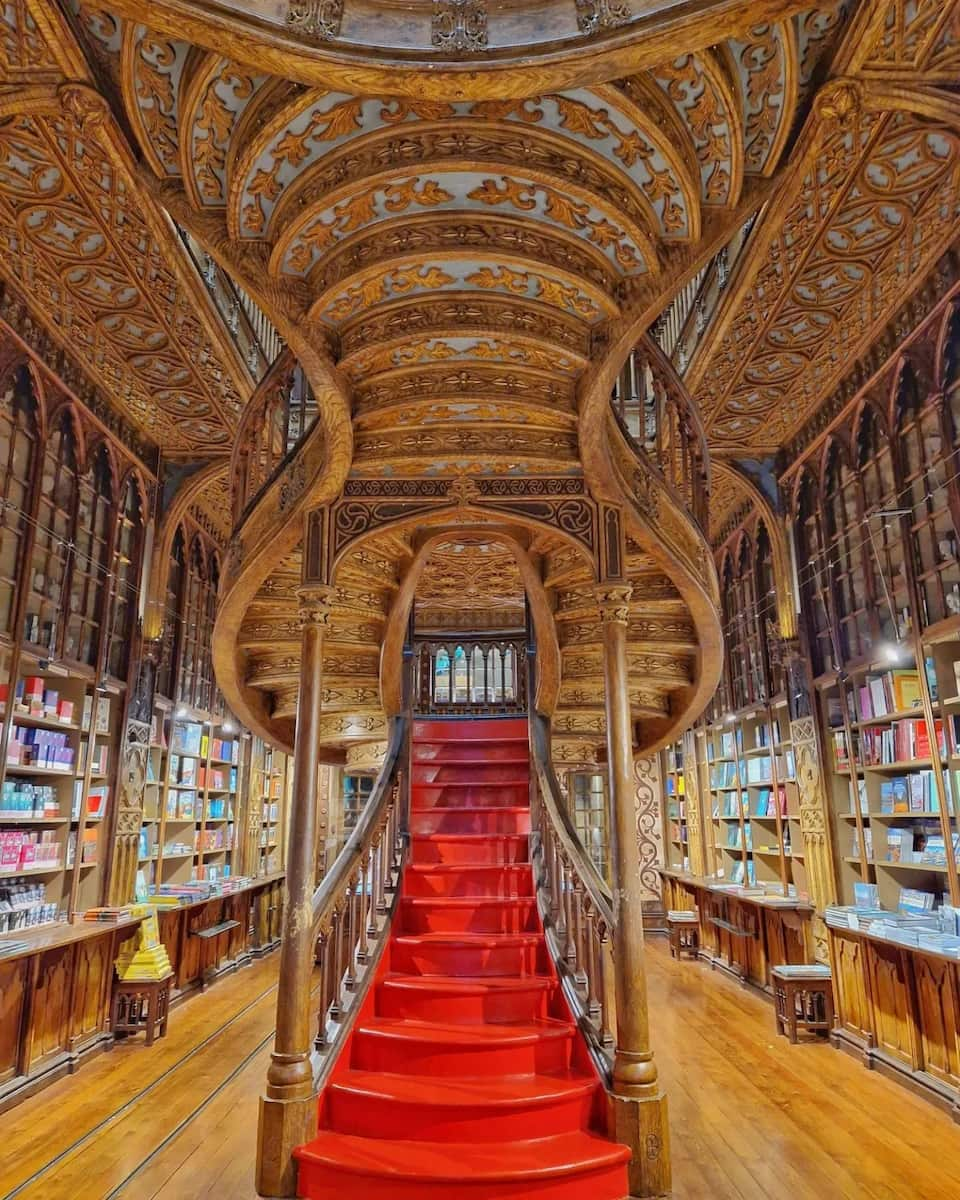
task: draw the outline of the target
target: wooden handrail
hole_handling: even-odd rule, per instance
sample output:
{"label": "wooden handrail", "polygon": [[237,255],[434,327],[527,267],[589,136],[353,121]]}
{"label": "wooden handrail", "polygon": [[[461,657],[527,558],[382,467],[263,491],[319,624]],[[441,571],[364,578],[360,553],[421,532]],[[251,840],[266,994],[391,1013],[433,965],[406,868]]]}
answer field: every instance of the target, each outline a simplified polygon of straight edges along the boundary
{"label": "wooden handrail", "polygon": [[285,470],[316,421],[318,411],[305,376],[292,352],[287,348],[273,362],[248,402],[241,417],[234,444],[230,473],[234,531],[238,529],[258,499],[275,479]]}
{"label": "wooden handrail", "polygon": [[537,784],[534,793],[532,852],[538,905],[547,938],[566,995],[597,1066],[609,1086],[612,1081],[616,1020],[614,971],[612,951],[614,924],[613,895],[581,842],[560,791],[551,760],[548,718],[535,712],[530,716],[531,746]]}
{"label": "wooden handrail", "polygon": [[392,898],[396,896],[407,846],[408,798],[403,767],[407,749],[410,721],[406,714],[391,718],[387,754],[361,816],[330,869],[313,894],[312,909],[316,940],[315,954],[321,978],[312,1064],[315,1085],[320,1085],[349,1026],[349,1018],[365,992],[386,937]]}

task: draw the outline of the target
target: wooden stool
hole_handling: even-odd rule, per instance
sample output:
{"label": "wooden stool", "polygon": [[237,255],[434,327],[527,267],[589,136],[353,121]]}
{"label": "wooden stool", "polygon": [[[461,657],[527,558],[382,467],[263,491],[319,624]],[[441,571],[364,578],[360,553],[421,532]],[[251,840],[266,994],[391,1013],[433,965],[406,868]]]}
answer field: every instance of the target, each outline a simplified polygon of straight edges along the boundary
{"label": "wooden stool", "polygon": [[117,980],[114,985],[111,1024],[114,1033],[136,1033],[145,1029],[147,1046],[152,1044],[155,1036],[163,1037],[166,1033],[168,1013],[169,991],[174,977],[172,972],[162,979],[153,981],[129,981]]}
{"label": "wooden stool", "polygon": [[697,914],[689,911],[669,911],[667,916],[670,950],[671,956],[679,959],[684,950],[696,957],[699,951],[699,924]]}
{"label": "wooden stool", "polygon": [[817,964],[775,966],[771,972],[774,994],[777,1033],[785,1033],[791,1043],[796,1043],[798,1027],[810,1031],[829,1032],[833,1025],[834,1015],[831,971],[829,967]]}

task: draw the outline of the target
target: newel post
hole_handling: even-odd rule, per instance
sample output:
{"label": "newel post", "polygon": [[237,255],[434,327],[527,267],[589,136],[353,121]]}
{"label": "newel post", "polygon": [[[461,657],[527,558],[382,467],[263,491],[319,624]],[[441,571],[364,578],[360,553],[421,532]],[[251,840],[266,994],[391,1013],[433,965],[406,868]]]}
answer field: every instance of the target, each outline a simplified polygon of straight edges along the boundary
{"label": "newel post", "polygon": [[610,1135],[630,1147],[634,1153],[630,1166],[631,1197],[654,1197],[669,1194],[671,1179],[666,1095],[662,1092],[650,1042],[643,923],[643,893],[633,772],[632,728],[628,682],[627,635],[631,589],[621,583],[608,583],[596,588],[602,623],[612,848],[613,893],[615,927],[613,941],[617,1026],[612,1095],[610,1099]]}
{"label": "newel post", "polygon": [[275,1042],[260,1108],[257,1161],[257,1192],[268,1197],[292,1197],[296,1195],[296,1166],[291,1152],[316,1134],[318,1116],[311,1058],[312,1039],[310,997],[315,938],[312,905],[315,882],[315,858],[322,675],[323,632],[329,620],[332,588],[309,583],[298,590],[301,643],[300,691],[297,714],[293,791],[289,827],[286,890],[280,955]]}

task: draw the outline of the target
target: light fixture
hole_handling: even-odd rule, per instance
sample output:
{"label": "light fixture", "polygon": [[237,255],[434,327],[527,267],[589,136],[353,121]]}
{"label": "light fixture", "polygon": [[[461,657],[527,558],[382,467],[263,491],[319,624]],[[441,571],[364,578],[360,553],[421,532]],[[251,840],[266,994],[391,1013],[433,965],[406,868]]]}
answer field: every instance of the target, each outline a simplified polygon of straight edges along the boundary
{"label": "light fixture", "polygon": [[724,719],[727,724],[733,724],[735,721],[735,715],[731,712],[726,715]]}
{"label": "light fixture", "polygon": [[186,706],[182,705],[177,708],[176,716],[181,719],[189,717],[189,712]]}
{"label": "light fixture", "polygon": [[900,660],[901,651],[898,643],[889,642],[883,644],[880,649],[882,657],[886,662],[893,663],[898,663]]}
{"label": "light fixture", "polygon": [[222,725],[223,732],[227,733],[231,733],[234,731],[234,727],[231,721],[225,720]]}

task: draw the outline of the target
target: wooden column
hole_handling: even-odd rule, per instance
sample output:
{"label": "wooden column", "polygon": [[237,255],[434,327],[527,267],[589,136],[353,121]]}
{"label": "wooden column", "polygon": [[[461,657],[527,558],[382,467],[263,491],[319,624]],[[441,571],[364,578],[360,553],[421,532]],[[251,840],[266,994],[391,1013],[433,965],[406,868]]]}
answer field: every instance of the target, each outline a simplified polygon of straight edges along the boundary
{"label": "wooden column", "polygon": [[643,924],[643,891],[638,841],[636,799],[632,775],[633,756],[627,656],[627,629],[631,588],[618,583],[601,585],[597,590],[603,633],[606,718],[611,819],[613,895],[615,924],[614,949],[617,1037],[610,1105],[612,1135],[634,1150],[629,1172],[632,1197],[665,1196],[670,1191],[670,1163],[666,1105],[650,1043]]}
{"label": "wooden column", "polygon": [[315,859],[320,715],[321,709],[323,631],[329,620],[332,588],[310,584],[298,591],[300,623],[302,632],[300,686],[295,742],[293,795],[289,817],[288,852],[280,960],[275,1043],[268,1071],[265,1096],[261,1097],[257,1162],[257,1191],[264,1196],[289,1197],[296,1195],[296,1166],[291,1152],[315,1134],[318,1116],[311,1058],[312,1039],[310,998],[315,936],[312,906],[316,868]]}

